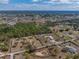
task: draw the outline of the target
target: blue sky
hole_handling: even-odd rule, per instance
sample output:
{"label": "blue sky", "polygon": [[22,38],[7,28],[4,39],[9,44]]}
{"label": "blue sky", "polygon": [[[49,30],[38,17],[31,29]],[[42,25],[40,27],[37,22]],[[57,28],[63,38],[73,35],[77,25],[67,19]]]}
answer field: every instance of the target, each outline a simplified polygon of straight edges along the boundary
{"label": "blue sky", "polygon": [[0,0],[0,10],[79,10],[79,0],[56,0],[58,1],[54,0]]}

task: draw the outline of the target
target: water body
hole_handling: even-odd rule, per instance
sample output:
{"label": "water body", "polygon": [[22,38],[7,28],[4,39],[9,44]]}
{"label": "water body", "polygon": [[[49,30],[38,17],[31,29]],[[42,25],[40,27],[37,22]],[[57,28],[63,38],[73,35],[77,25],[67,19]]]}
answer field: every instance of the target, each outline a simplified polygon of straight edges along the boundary
{"label": "water body", "polygon": [[30,15],[30,13],[37,14],[79,14],[79,11],[30,11],[32,10],[27,11],[23,10],[25,11],[21,10],[23,11],[0,11],[0,14],[25,14],[29,13]]}

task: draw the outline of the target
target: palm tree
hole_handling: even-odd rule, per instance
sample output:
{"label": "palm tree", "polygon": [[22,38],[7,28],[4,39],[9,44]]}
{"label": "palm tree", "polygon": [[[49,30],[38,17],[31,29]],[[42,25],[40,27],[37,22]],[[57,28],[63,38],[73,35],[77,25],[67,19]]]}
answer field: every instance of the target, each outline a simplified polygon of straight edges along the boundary
{"label": "palm tree", "polygon": [[72,59],[73,56],[69,54],[67,54],[65,59]]}

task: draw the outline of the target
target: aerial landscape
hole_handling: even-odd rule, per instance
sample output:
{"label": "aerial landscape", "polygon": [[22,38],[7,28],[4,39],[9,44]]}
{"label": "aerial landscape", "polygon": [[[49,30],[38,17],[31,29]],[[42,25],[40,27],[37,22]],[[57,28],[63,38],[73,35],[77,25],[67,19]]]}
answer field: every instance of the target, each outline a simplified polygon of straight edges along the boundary
{"label": "aerial landscape", "polygon": [[27,1],[23,0],[0,0],[0,59],[79,59],[79,0],[78,1],[74,0],[31,0]]}

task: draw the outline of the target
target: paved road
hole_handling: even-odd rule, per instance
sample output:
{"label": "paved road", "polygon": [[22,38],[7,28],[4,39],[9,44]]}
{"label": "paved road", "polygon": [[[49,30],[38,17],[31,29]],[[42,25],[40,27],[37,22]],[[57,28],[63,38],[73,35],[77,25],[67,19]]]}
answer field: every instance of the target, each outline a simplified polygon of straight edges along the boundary
{"label": "paved road", "polygon": [[[25,52],[25,50],[21,51],[10,53],[2,54],[1,53],[0,58],[6,56],[10,56],[10,59],[14,59],[14,57],[13,56],[17,54],[19,54]],[[50,45],[44,46],[43,46],[36,49],[37,50],[48,47],[53,46],[53,44]],[[56,45],[61,45],[59,44],[66,43],[64,42],[56,42]],[[70,40],[72,41],[76,40],[74,39]],[[71,41],[69,40],[67,41],[66,42],[67,42]]]}
{"label": "paved road", "polygon": [[10,53],[0,55],[0,58],[6,56],[10,56],[10,59],[14,59],[14,55],[19,54],[25,52],[25,50],[24,50],[22,51],[21,51]]}

